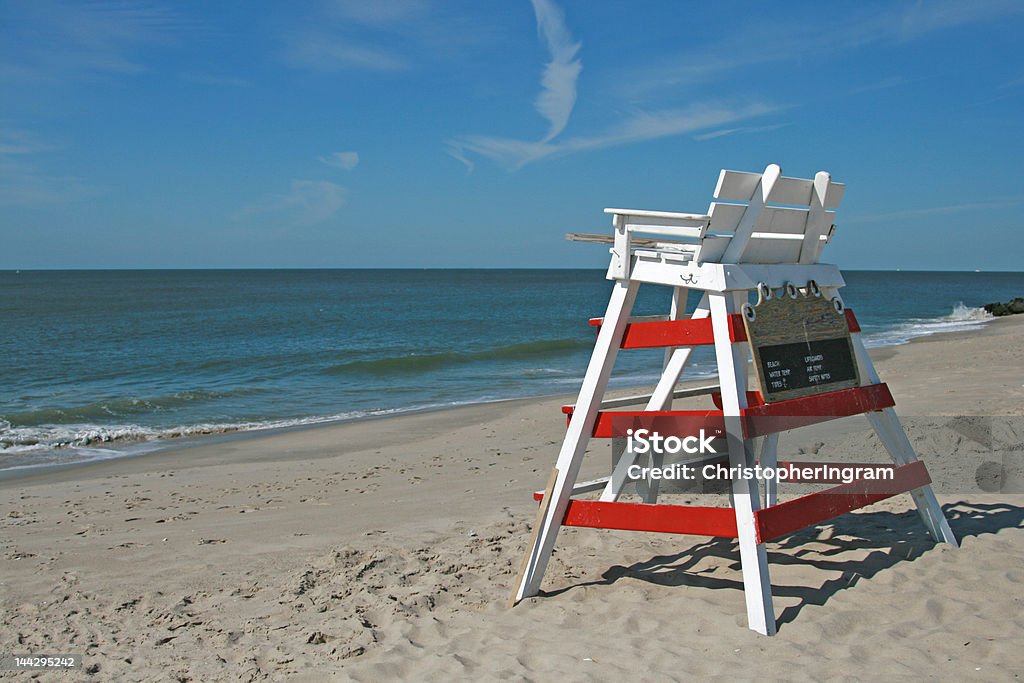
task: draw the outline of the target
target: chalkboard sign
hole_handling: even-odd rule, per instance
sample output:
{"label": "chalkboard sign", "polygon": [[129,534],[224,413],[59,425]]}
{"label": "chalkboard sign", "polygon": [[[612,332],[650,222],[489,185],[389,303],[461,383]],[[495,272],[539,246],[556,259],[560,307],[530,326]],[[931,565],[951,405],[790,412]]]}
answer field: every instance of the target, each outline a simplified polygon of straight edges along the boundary
{"label": "chalkboard sign", "polygon": [[812,282],[806,287],[801,290],[789,284],[777,294],[762,286],[757,304],[744,306],[744,319],[761,393],[767,403],[859,386],[859,375],[847,324],[841,305],[822,296]]}

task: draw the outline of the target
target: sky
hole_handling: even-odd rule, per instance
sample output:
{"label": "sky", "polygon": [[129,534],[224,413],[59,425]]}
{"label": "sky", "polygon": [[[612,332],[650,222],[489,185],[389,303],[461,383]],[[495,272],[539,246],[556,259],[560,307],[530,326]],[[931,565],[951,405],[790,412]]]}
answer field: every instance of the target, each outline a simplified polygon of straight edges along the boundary
{"label": "sky", "polygon": [[785,175],[811,177],[821,169],[848,186],[824,260],[852,269],[1024,270],[1024,1],[828,3],[680,2],[673,0],[359,0],[171,2],[0,1],[0,268],[481,267],[605,267],[606,248],[564,241],[565,232],[611,232],[604,206],[705,213],[721,168],[756,171],[777,162]]}

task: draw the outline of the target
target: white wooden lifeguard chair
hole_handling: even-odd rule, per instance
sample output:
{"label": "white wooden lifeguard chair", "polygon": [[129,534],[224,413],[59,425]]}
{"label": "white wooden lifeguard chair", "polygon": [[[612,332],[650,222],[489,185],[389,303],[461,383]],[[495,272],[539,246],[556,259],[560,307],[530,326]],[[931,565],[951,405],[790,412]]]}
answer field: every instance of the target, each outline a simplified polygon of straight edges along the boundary
{"label": "white wooden lifeguard chair", "polygon": [[[722,170],[707,215],[611,208],[613,236],[569,234],[573,240],[612,243],[608,275],[615,285],[598,331],[596,344],[576,403],[564,410],[570,415],[564,440],[545,492],[534,495],[541,502],[530,545],[509,603],[537,594],[561,525],[738,538],[749,628],[770,636],[776,628],[765,543],[902,492],[910,492],[925,526],[937,542],[957,543],[930,486],[930,479],[897,418],[891,393],[879,378],[864,347],[854,312],[844,307],[838,291],[845,283],[837,266],[818,262],[834,231],[835,211],[846,188],[821,171],[812,180],[784,177],[778,165],[769,165],[762,174]],[[627,449],[617,461],[610,476],[593,482],[576,483],[590,437],[623,437],[627,427],[652,426],[662,434],[693,434],[696,423],[715,431],[725,440],[730,468],[761,466],[787,468],[802,482],[839,483],[833,475],[798,477],[800,463],[777,463],[778,434],[784,430],[863,413],[893,460],[889,479],[863,478],[778,504],[776,480],[766,481],[763,507],[758,479],[731,479],[731,509],[657,504],[657,483],[643,487],[643,503],[619,501],[637,455]],[[651,394],[632,401],[647,403],[643,411],[607,411],[626,402],[602,400],[619,349],[666,347],[662,376]],[[676,389],[695,345],[714,345],[720,385],[695,391]],[[672,309],[661,319],[629,318],[640,283],[672,287]],[[670,410],[674,397],[711,393],[718,409],[694,411]],[[688,290],[703,292],[693,313],[686,315]],[[748,371],[752,357],[759,391],[748,391]],[[601,489],[599,500],[572,497]],[[759,303],[749,302],[754,291]]]}

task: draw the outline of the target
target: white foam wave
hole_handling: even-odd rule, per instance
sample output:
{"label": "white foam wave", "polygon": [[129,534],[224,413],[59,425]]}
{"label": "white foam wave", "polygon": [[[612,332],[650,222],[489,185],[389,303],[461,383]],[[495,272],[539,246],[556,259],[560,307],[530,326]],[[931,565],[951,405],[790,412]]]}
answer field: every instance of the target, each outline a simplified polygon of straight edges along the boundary
{"label": "white foam wave", "polygon": [[102,446],[129,446],[167,440],[230,433],[282,429],[383,416],[408,412],[458,406],[462,403],[436,403],[400,408],[357,411],[324,416],[316,416],[288,419],[216,423],[202,423],[165,428],[155,428],[132,424],[107,426],[90,424],[77,424],[22,426],[14,426],[8,421],[0,420],[0,455],[48,452],[72,449],[83,455],[106,453],[122,453]]}
{"label": "white foam wave", "polygon": [[865,344],[869,347],[887,346],[904,344],[915,338],[940,333],[967,331],[979,329],[994,317],[982,308],[967,307],[960,301],[948,315],[932,318],[911,319],[890,329],[865,335]]}

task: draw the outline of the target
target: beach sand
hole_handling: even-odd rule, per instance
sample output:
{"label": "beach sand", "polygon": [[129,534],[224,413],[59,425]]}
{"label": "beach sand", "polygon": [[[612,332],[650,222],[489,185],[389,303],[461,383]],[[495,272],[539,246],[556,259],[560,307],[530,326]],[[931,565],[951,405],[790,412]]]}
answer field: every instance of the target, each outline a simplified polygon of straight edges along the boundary
{"label": "beach sand", "polygon": [[[536,511],[530,492],[543,487],[565,429],[558,399],[518,401],[242,437],[201,440],[153,454],[31,474],[0,482],[0,599],[4,611],[0,653],[82,653],[87,673],[43,673],[43,680],[350,680],[435,679],[599,680],[768,679],[811,680],[1016,679],[1024,674],[1024,495],[998,492],[992,462],[1020,457],[1024,432],[1024,317],[996,320],[979,332],[935,336],[873,353],[919,454],[927,463],[961,549],[932,543],[905,494],[768,544],[779,634],[769,639],[747,629],[736,542],[697,537],[576,529],[563,529],[540,596],[509,610],[505,605]],[[782,436],[779,456],[888,462],[860,416]],[[608,442],[594,441],[583,476],[607,474]],[[705,405],[706,398],[677,403],[683,407]],[[812,489],[782,487],[787,497]]]}

